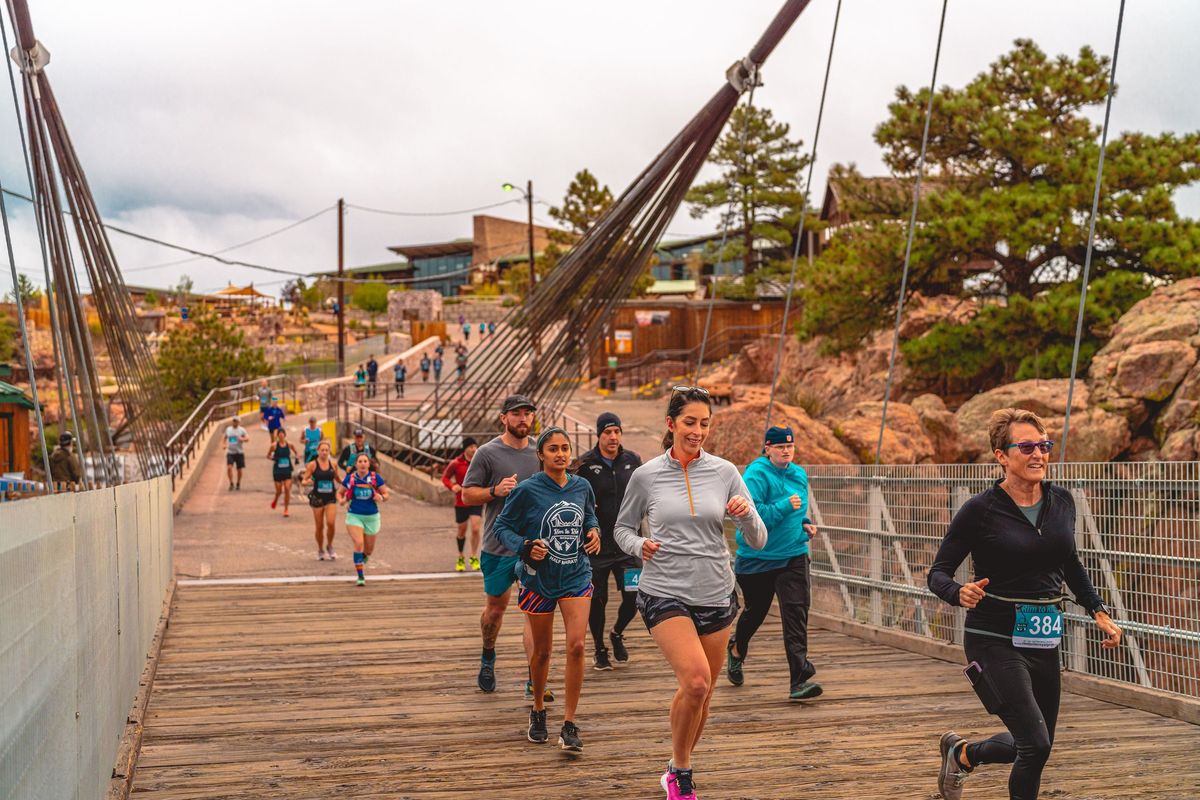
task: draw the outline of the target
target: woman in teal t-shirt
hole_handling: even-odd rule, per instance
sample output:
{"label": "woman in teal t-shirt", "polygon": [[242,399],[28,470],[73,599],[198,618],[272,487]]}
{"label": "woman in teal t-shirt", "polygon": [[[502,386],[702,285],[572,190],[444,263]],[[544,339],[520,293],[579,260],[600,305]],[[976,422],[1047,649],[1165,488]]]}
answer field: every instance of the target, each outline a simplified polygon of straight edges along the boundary
{"label": "woman in teal t-shirt", "polygon": [[375,547],[375,541],[381,525],[378,503],[388,499],[389,491],[382,476],[370,469],[370,457],[365,453],[361,453],[356,457],[354,470],[348,473],[342,481],[343,491],[340,504],[348,506],[346,516],[347,530],[354,544],[353,556],[357,574],[357,586],[365,586],[364,568]]}

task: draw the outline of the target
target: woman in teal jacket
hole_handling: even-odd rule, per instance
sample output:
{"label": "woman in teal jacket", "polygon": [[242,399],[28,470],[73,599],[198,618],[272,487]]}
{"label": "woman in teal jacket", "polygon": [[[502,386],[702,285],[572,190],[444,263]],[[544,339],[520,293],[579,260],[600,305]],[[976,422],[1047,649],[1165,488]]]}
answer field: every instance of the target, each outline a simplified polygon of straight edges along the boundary
{"label": "woman in teal jacket", "polygon": [[761,550],[753,550],[744,542],[741,529],[737,533],[737,549],[734,570],[745,604],[729,646],[727,676],[732,685],[739,686],[744,682],[743,665],[751,638],[765,619],[774,597],[778,597],[790,677],[790,700],[812,699],[822,693],[821,687],[810,680],[817,670],[808,659],[807,625],[810,602],[810,569],[809,540],[817,530],[808,518],[808,478],[804,468],[794,463],[794,437],[791,428],[775,426],[767,430],[763,455],[748,466],[743,477],[755,505],[768,530],[768,544]]}

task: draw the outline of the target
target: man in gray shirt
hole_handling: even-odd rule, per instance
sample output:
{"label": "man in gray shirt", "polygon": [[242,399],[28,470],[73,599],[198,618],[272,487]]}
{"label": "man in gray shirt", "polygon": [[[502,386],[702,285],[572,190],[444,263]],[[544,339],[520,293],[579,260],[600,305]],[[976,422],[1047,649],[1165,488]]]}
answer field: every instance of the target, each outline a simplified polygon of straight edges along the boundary
{"label": "man in gray shirt", "polygon": [[[240,418],[235,416],[224,431],[226,446],[227,473],[230,490],[239,489],[245,465],[244,445],[248,438],[248,431],[241,425]],[[236,466],[236,486],[234,479],[234,470]]]}
{"label": "man in gray shirt", "polygon": [[[481,618],[483,646],[478,684],[483,692],[493,692],[496,686],[494,667],[496,640],[516,577],[517,555],[504,547],[493,531],[493,525],[509,494],[519,481],[523,480],[541,470],[535,448],[528,438],[537,407],[525,396],[513,395],[505,399],[501,409],[500,420],[504,427],[503,434],[480,446],[471,462],[463,482],[462,500],[465,505],[484,505],[481,568],[484,580],[485,604]],[[527,655],[531,650],[530,631],[526,625],[524,638]]]}

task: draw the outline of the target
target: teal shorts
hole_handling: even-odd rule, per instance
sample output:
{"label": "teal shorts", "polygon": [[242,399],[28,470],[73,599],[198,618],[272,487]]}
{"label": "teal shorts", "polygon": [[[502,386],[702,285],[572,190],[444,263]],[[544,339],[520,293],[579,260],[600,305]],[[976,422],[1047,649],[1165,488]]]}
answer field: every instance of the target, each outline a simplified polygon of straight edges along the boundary
{"label": "teal shorts", "polygon": [[347,512],[345,520],[347,525],[361,527],[365,535],[377,535],[381,526],[381,519],[379,513],[368,515],[361,515]]}
{"label": "teal shorts", "polygon": [[499,597],[507,593],[516,580],[516,568],[519,561],[519,556],[500,556],[483,551],[480,556],[480,565],[483,576],[485,593],[490,596]]}

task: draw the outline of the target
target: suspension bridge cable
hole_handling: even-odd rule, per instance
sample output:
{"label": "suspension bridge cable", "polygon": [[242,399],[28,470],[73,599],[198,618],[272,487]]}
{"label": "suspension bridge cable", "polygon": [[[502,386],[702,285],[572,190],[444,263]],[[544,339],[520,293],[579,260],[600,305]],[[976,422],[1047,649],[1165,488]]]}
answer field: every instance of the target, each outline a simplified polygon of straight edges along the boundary
{"label": "suspension bridge cable", "polygon": [[472,208],[447,211],[424,212],[389,210],[347,203],[345,207],[356,210],[381,215],[404,217],[433,217],[452,216],[492,209],[516,203],[525,203],[523,198],[513,198],[507,200]]}
{"label": "suspension bridge cable", "polygon": [[[734,198],[733,185],[742,173],[745,161],[745,146],[748,136],[748,131],[753,110],[754,91],[758,83],[757,69],[751,79],[746,106],[746,114],[739,142],[738,152],[743,158],[738,167],[738,174],[730,184],[730,197],[726,213],[728,219],[723,223],[721,240],[718,249],[718,262],[714,267],[701,342],[692,384],[698,383],[703,366],[711,327],[712,316],[716,298],[716,285],[719,271],[725,260],[725,250],[733,212]],[[748,252],[743,256],[743,272],[748,263],[752,253]]]}
{"label": "suspension bridge cable", "polygon": [[1122,32],[1125,0],[1120,1],[1114,46],[1108,82],[1105,112],[1101,133],[1101,140],[1090,216],[1087,246],[1082,276],[1070,375],[1061,446],[1059,457],[1061,464],[1066,461],[1074,389],[1077,373],[1090,271],[1094,252],[1096,222],[1101,191],[1111,110],[1115,87],[1115,78]]}
{"label": "suspension bridge cable", "polygon": [[0,219],[2,223],[9,263],[13,281],[18,320],[25,352],[25,360],[28,373],[45,474],[45,484],[49,494],[55,493],[50,473],[50,463],[45,438],[45,426],[38,394],[32,344],[29,335],[24,305],[24,298],[20,297],[18,278],[9,225],[7,206],[2,194],[0,194]]}
{"label": "suspension bridge cable", "polygon": [[[68,410],[77,446],[82,449],[85,441],[81,435],[76,392],[70,369],[56,301],[56,290],[51,279],[45,232],[41,216],[35,213],[43,275],[46,283],[45,289],[51,324],[51,343],[56,366],[55,377],[59,407],[60,430],[66,421],[63,412],[64,405]],[[13,61],[10,57],[6,62],[14,111],[28,184],[32,194],[34,183],[29,151],[29,145],[17,90]],[[3,52],[9,52],[6,26],[0,13],[0,41],[3,45]],[[91,480],[86,469],[81,469],[81,481],[85,489],[92,489]],[[44,430],[39,429],[39,433],[44,440]]]}
{"label": "suspension bridge cable", "polygon": [[838,0],[836,8],[814,134],[812,144],[812,152],[802,197],[800,219],[794,249],[783,317],[780,324],[780,333],[766,414],[766,423],[764,433],[770,429],[774,401],[781,367],[787,332],[787,327],[795,284],[801,244],[803,240],[805,216],[808,210],[807,203],[810,194],[815,167],[818,156],[818,147],[831,69],[842,5],[842,0]]}
{"label": "suspension bridge cable", "polygon": [[943,0],[931,79],[913,195],[913,200],[907,235],[901,285],[898,299],[886,381],[875,458],[876,466],[880,463],[890,395],[892,390],[902,314],[907,287],[925,161],[941,51],[948,0]]}
{"label": "suspension bridge cable", "polygon": [[[335,209],[337,205],[330,205],[310,215],[295,221],[273,231],[221,249],[213,251],[213,254],[221,254],[260,242],[293,229],[314,220]],[[194,261],[197,257],[189,258],[121,270],[125,273],[130,273],[150,270],[187,263]]]}

